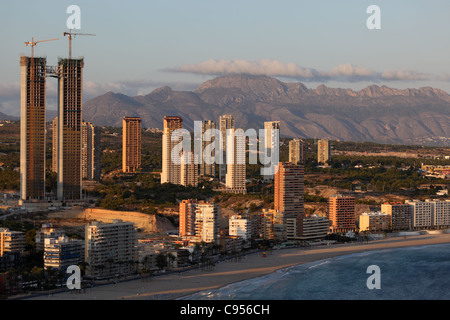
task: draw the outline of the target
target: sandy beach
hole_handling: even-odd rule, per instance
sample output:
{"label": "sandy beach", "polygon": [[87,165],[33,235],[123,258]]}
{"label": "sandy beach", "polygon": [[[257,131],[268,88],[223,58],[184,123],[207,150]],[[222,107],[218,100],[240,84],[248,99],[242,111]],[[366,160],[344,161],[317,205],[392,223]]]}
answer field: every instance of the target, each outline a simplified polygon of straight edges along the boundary
{"label": "sandy beach", "polygon": [[297,248],[274,250],[264,258],[261,254],[251,254],[244,257],[239,261],[231,260],[218,263],[212,271],[207,271],[199,269],[177,274],[171,274],[154,277],[147,281],[135,280],[100,286],[88,289],[83,293],[66,292],[40,296],[29,298],[39,300],[113,300],[117,299],[146,300],[175,299],[201,291],[216,289],[229,284],[265,275],[280,269],[300,264],[312,262],[337,256],[367,251],[412,246],[430,245],[444,243],[450,243],[450,234],[432,234],[402,237],[395,237],[382,240],[373,241],[363,244],[337,244],[306,249],[302,248]]}

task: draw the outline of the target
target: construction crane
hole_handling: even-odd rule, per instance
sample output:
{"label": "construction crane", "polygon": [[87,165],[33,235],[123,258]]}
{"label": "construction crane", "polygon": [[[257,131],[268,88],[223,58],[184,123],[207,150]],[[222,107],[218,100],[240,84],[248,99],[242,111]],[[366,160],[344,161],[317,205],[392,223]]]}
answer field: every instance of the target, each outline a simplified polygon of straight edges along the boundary
{"label": "construction crane", "polygon": [[72,44],[71,46],[72,37],[80,35],[87,36],[95,36],[95,34],[90,34],[76,33],[72,33],[71,29],[69,32],[65,32],[64,31],[63,36],[68,36],[69,42],[69,59],[71,59],[71,58]]}
{"label": "construction crane", "polygon": [[31,57],[34,58],[34,48],[36,45],[38,43],[50,41],[59,40],[59,38],[50,39],[37,41],[34,41],[34,37],[32,37],[32,41],[26,42],[25,43],[26,46],[30,45],[31,47]]}

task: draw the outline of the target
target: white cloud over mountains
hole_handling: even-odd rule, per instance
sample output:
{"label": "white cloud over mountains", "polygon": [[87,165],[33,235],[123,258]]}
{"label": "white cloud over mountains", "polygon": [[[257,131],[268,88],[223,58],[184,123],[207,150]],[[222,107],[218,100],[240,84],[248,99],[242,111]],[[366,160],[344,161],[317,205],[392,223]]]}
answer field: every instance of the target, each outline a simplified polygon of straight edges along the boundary
{"label": "white cloud over mountains", "polygon": [[263,59],[256,61],[248,61],[239,59],[227,60],[218,60],[212,59],[196,64],[186,64],[178,67],[166,69],[166,71],[175,72],[218,76],[223,75],[244,73],[242,74],[263,75],[277,77],[291,78],[302,81],[322,81],[320,82],[333,81],[353,82],[360,81],[404,81],[431,80],[433,76],[420,72],[408,70],[386,70],[381,72],[365,67],[356,66],[348,63],[339,65],[328,71],[319,70],[312,68],[305,68],[293,63],[285,63],[275,60],[267,59]]}

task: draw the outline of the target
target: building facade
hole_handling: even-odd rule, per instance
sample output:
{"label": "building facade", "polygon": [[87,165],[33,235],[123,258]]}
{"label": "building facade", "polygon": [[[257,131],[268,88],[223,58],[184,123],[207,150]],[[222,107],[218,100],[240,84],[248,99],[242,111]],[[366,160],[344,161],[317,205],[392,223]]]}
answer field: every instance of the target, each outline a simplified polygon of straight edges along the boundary
{"label": "building facade", "polygon": [[226,186],[231,192],[238,193],[246,193],[246,149],[244,131],[241,129],[230,129],[226,131],[228,132],[227,141],[227,146],[226,157],[227,161]]}
{"label": "building facade", "polygon": [[301,165],[297,165],[287,162],[279,162],[277,170],[275,174],[274,185],[274,210],[281,213],[285,219],[295,218],[297,220],[296,225],[296,233],[295,237],[302,237],[303,230],[304,208],[304,167]]}
{"label": "building facade", "polygon": [[172,151],[176,145],[182,141],[182,136],[180,135],[176,141],[172,141],[172,133],[176,130],[183,128],[183,119],[178,116],[165,116],[164,119],[163,142],[162,143],[162,165],[161,184],[165,183],[180,184],[180,176],[181,170],[179,161],[176,159],[172,159]]}
{"label": "building facade", "polygon": [[355,231],[356,227],[355,210],[355,198],[350,196],[346,196],[339,194],[331,196],[328,200],[328,218],[330,221],[330,231],[334,233],[338,233],[351,231]]}
{"label": "building facade", "polygon": [[180,171],[180,184],[184,186],[190,186],[197,187],[198,183],[198,161],[196,156],[193,152],[189,151],[184,151],[181,156]]}
{"label": "building facade", "polygon": [[227,131],[231,129],[235,129],[235,121],[232,115],[223,115],[219,117],[219,129],[221,134],[220,136],[220,140],[219,144],[221,149],[223,153],[223,159],[222,163],[219,164],[219,179],[223,181],[224,180],[226,179],[227,167],[227,152],[226,154],[227,146]]}
{"label": "building facade", "polygon": [[380,212],[365,212],[359,216],[359,230],[360,232],[364,231],[375,232],[390,230],[392,225],[392,216],[386,213]]}
{"label": "building facade", "polygon": [[0,228],[0,256],[2,256],[6,253],[17,252],[22,255],[25,251],[25,233],[20,231],[13,231],[6,228]]}
{"label": "building facade", "polygon": [[82,240],[70,239],[66,236],[61,236],[57,238],[46,238],[44,244],[44,267],[45,269],[49,268],[59,270],[66,270],[69,266],[73,265],[77,265],[84,261],[84,243]]}
{"label": "building facade", "polygon": [[195,227],[196,209],[198,202],[196,199],[189,199],[187,200],[182,200],[179,206],[179,235],[182,237],[191,236],[195,236]]}
{"label": "building facade", "polygon": [[217,243],[219,239],[219,223],[220,209],[219,205],[212,203],[202,202],[198,202],[196,209],[196,236],[200,237],[201,241],[208,243],[214,242]]}
{"label": "building facade", "polygon": [[252,231],[251,227],[251,223],[250,219],[243,217],[239,215],[232,215],[229,219],[229,235],[232,236],[236,236],[240,237],[244,240],[250,240]]}
{"label": "building facade", "polygon": [[293,139],[289,141],[289,162],[293,163],[294,164],[304,164],[305,160],[305,151],[306,149],[304,141],[300,139]]}
{"label": "building facade", "polygon": [[[216,167],[215,158],[215,149],[211,152],[207,151],[212,147],[207,148],[212,144],[215,145],[215,135],[216,123],[211,120],[202,121],[201,136],[201,155],[199,158],[200,169],[199,172],[200,176],[206,176],[215,177],[215,165]],[[205,153],[207,158],[211,157],[210,161],[205,161]]]}
{"label": "building facade", "polygon": [[44,200],[45,196],[45,167],[46,121],[45,117],[46,99],[46,59],[21,56],[20,59],[21,78],[20,87],[20,139],[20,198],[23,200]]}
{"label": "building facade", "polygon": [[58,140],[57,156],[58,162],[57,177],[57,196],[59,200],[82,200],[82,175],[81,162],[82,152],[81,148],[82,140],[82,102],[83,72],[84,62],[82,58],[80,59],[59,59],[58,64],[60,72],[58,80]]}
{"label": "building facade", "polygon": [[122,153],[122,171],[125,173],[129,173],[136,172],[136,170],[140,168],[141,164],[141,153],[142,137],[141,139],[142,129],[141,118],[137,117],[123,117],[123,140],[122,144],[123,148]]}
{"label": "building facade", "polygon": [[387,214],[391,216],[392,226],[392,230],[396,231],[407,230],[411,230],[412,226],[412,217],[410,207],[411,206],[407,204],[397,203],[385,203],[381,205],[381,212]]}
{"label": "building facade", "polygon": [[82,178],[88,180],[100,180],[101,171],[100,164],[100,158],[101,154],[100,145],[100,128],[96,127],[90,122],[82,122]]}
{"label": "building facade", "polygon": [[137,252],[137,230],[134,224],[129,222],[124,222],[120,220],[115,220],[111,223],[101,223],[97,221],[92,222],[85,227],[85,260],[88,264],[87,271],[88,275],[94,277],[110,277],[115,275],[130,274],[136,270]]}
{"label": "building facade", "polygon": [[331,159],[331,148],[330,141],[325,139],[323,139],[318,141],[318,160],[317,160],[319,164],[327,164]]}

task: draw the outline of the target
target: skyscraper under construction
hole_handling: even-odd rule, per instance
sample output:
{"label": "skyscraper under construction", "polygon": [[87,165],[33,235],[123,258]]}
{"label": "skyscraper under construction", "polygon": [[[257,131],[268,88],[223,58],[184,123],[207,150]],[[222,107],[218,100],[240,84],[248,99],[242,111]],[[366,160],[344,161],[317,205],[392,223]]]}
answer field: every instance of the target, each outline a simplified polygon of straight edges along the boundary
{"label": "skyscraper under construction", "polygon": [[36,199],[41,200],[45,198],[45,112],[46,100],[45,96],[46,90],[46,58],[39,58],[20,56],[21,80],[21,109],[20,132],[20,196],[22,200],[32,200]]}
{"label": "skyscraper under construction", "polygon": [[57,181],[57,197],[61,200],[80,200],[82,197],[82,172],[81,168],[82,150],[81,146],[82,142],[82,85],[84,61],[81,57],[80,59],[59,59],[58,66],[59,70],[58,89],[58,141],[57,156],[58,160]]}

